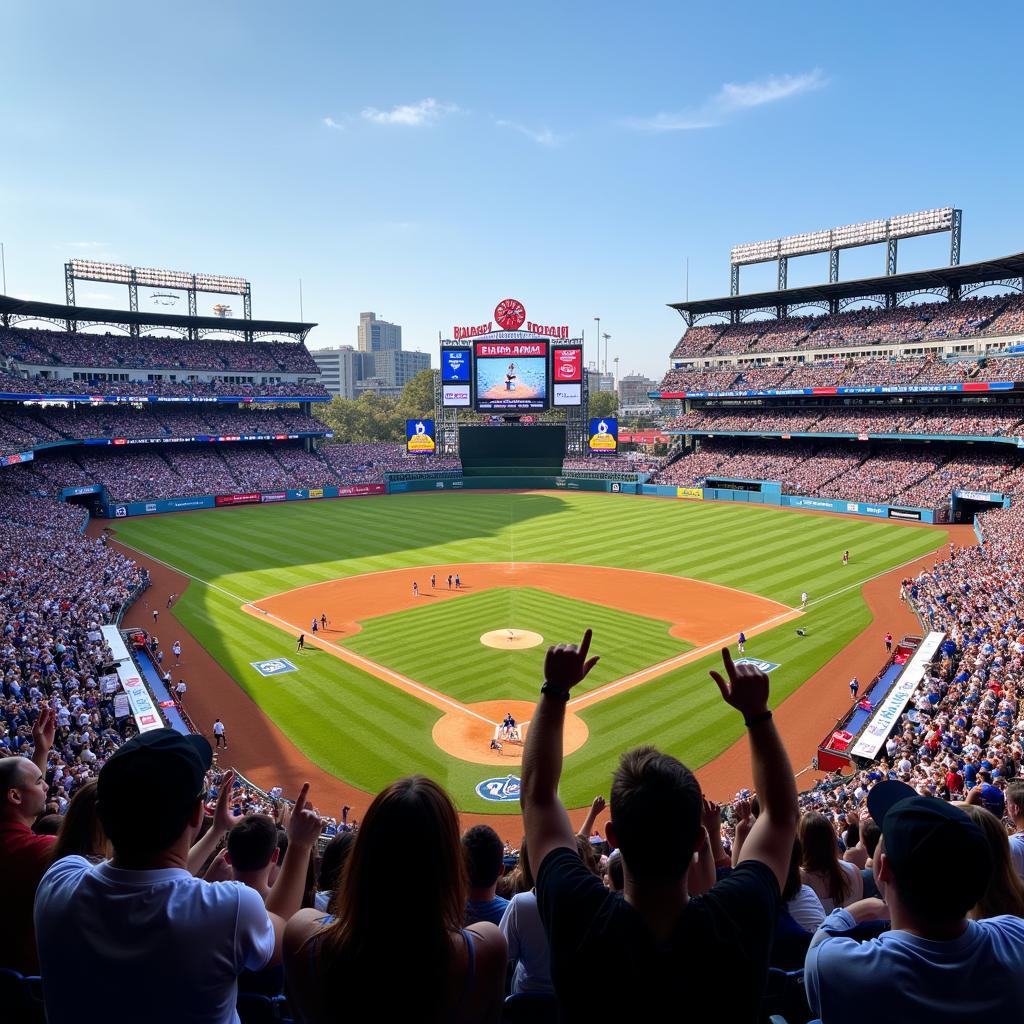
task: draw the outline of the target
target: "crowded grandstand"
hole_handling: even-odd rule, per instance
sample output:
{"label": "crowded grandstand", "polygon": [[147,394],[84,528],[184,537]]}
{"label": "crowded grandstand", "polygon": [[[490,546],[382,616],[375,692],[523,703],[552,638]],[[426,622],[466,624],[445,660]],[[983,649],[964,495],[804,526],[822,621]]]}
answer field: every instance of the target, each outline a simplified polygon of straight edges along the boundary
{"label": "crowded grandstand", "polygon": [[[623,757],[608,802],[600,796],[576,833],[558,799],[562,705],[589,670],[588,640],[548,652],[544,694],[528,736],[522,783],[523,839],[504,843],[487,824],[463,828],[445,790],[420,775],[395,782],[362,807],[320,814],[301,791],[262,790],[232,770],[223,727],[214,729],[216,760],[163,669],[159,636],[117,630],[126,609],[148,591],[150,575],[89,519],[170,510],[179,498],[216,505],[386,491],[393,479],[460,476],[457,455],[411,456],[399,442],[341,443],[312,412],[326,396],[301,332],[290,341],[122,336],[71,329],[29,328],[6,318],[0,333],[0,487],[3,645],[0,858],[6,925],[0,932],[1,995],[11,1020],[68,1020],[84,993],[62,984],[59,964],[73,958],[83,973],[138,969],[179,982],[192,1020],[325,1020],[393,1003],[431,1020],[575,1020],[590,1015],[601,956],[646,979],[646,993],[601,992],[603,1013],[670,1005],[679,982],[666,949],[685,948],[732,1010],[709,1010],[728,1019],[838,1019],[857,987],[833,960],[862,961],[853,944],[899,934],[970,936],[983,968],[1016,992],[1024,940],[1024,715],[1019,701],[1024,680],[1024,461],[1024,356],[1012,353],[1024,331],[1023,300],[1007,294],[916,306],[690,327],[674,350],[658,397],[684,405],[667,427],[669,455],[565,456],[565,479],[597,477],[718,500],[812,499],[837,512],[875,503],[893,518],[972,523],[979,539],[902,582],[901,596],[941,646],[874,757],[852,759],[839,775],[810,770],[811,752],[795,752],[802,793],[767,710],[768,676],[725,655],[718,686],[750,731],[754,777],[726,806],[703,801],[695,778],[675,760],[644,749]],[[648,900],[683,910],[690,895],[705,917],[680,941],[671,918],[656,942],[622,908]],[[903,1007],[952,996],[956,984],[920,971],[878,997]],[[402,997],[385,995],[396,957],[387,931],[399,921],[412,937]],[[118,665],[162,678],[143,716],[119,683]],[[165,920],[146,873],[156,871],[187,905],[179,921]],[[111,908],[113,890],[138,901],[135,923]],[[422,883],[417,913],[397,880],[411,872]],[[958,857],[954,884],[937,834]],[[203,964],[179,963],[180,948],[193,945]],[[128,1019],[108,1006],[90,1019]]]}

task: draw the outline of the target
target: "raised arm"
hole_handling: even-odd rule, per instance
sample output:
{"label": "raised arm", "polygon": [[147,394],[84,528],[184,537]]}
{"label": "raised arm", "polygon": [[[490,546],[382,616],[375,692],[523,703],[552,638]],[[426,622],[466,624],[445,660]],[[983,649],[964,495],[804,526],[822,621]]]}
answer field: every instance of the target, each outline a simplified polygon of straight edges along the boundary
{"label": "raised arm", "polygon": [[590,839],[592,830],[597,817],[602,813],[606,806],[606,802],[604,797],[599,795],[595,797],[585,819],[576,835],[586,840]]}
{"label": "raised arm", "polygon": [[196,876],[216,849],[221,839],[242,819],[234,817],[231,810],[230,801],[235,775],[234,770],[228,770],[221,778],[212,826],[190,849],[187,864],[189,872]]}
{"label": "raised arm", "polygon": [[557,793],[563,758],[563,736],[565,712],[571,689],[587,675],[599,659],[588,657],[592,634],[588,628],[580,645],[559,645],[548,649],[544,666],[545,679],[541,695],[528,729],[524,753],[520,799],[531,862],[537,872],[550,850],[562,847],[576,850],[576,840],[567,813]]}
{"label": "raised arm", "polygon": [[56,725],[56,711],[44,702],[40,707],[38,714],[32,728],[33,746],[33,754],[32,761],[44,777],[47,775],[48,757],[54,741]]}
{"label": "raised arm", "polygon": [[781,890],[786,882],[799,813],[795,780],[790,762],[768,708],[769,680],[766,674],[748,663],[734,665],[729,648],[723,648],[722,655],[726,678],[714,670],[710,674],[718,686],[724,700],[743,715],[749,737],[754,785],[762,810],[743,845],[739,861],[755,860],[765,864],[774,872]]}
{"label": "raised arm", "polygon": [[267,911],[287,920],[300,909],[306,881],[310,852],[316,843],[321,831],[321,819],[316,810],[307,803],[310,785],[307,781],[303,786],[292,810],[287,828],[288,846],[280,872],[266,900]]}

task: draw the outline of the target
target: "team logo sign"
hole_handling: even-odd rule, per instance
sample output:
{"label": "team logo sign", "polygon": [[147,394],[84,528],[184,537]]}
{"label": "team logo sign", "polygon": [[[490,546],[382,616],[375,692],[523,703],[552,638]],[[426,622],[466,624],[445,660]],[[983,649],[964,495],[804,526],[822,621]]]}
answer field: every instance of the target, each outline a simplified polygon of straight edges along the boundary
{"label": "team logo sign", "polygon": [[767,674],[780,667],[779,663],[775,663],[761,659],[747,657],[743,657],[735,660],[736,665],[748,664]]}
{"label": "team logo sign", "polygon": [[274,659],[254,662],[250,663],[263,677],[279,675],[297,671],[297,667],[286,658]]}
{"label": "team logo sign", "polygon": [[505,778],[488,779],[478,784],[476,788],[477,795],[486,800],[494,802],[511,802],[519,800],[521,782],[520,778],[510,774]]}
{"label": "team logo sign", "polygon": [[409,419],[407,423],[407,451],[412,454],[433,454],[435,450],[435,427],[433,419],[413,420]]}
{"label": "team logo sign", "polygon": [[591,419],[590,423],[589,450],[598,454],[614,454],[617,449],[618,423],[616,418],[610,417],[602,419]]}
{"label": "team logo sign", "polygon": [[525,308],[519,300],[509,298],[501,301],[496,308],[494,314],[495,319],[503,330],[518,330],[526,320]]}

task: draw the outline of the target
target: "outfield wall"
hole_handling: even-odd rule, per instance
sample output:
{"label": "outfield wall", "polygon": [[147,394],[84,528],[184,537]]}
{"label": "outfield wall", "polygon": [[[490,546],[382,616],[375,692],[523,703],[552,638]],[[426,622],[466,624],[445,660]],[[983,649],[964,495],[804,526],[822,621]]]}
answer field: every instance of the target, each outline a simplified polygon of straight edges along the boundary
{"label": "outfield wall", "polygon": [[[932,524],[936,522],[935,510],[909,506],[896,506],[858,501],[783,494],[778,483],[765,483],[762,490],[719,487],[681,487],[661,485],[639,485],[637,490],[626,492],[623,485],[623,493],[639,493],[644,495],[682,498],[690,500],[724,501],[807,509],[875,518],[919,522]],[[757,483],[754,481],[735,481],[739,483]]]}
{"label": "outfield wall", "polygon": [[[932,524],[936,522],[936,510],[907,506],[895,506],[858,501],[783,494],[778,483],[754,481],[735,481],[736,487],[685,487],[557,476],[482,476],[466,478],[427,478],[394,480],[387,483],[198,496],[157,500],[149,502],[105,502],[108,518],[124,518],[142,515],[301,500],[448,490],[527,490],[586,491],[766,505]],[[74,492],[97,491],[101,488],[78,488]]]}

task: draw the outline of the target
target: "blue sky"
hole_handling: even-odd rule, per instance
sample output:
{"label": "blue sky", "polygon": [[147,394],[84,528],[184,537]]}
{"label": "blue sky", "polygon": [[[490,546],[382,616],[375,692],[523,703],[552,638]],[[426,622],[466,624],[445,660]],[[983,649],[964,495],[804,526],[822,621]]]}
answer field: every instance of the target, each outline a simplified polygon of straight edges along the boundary
{"label": "blue sky", "polygon": [[[601,3],[333,3],[20,4],[2,3],[0,241],[5,242],[9,294],[53,301],[63,300],[62,264],[72,256],[249,277],[255,316],[297,319],[301,277],[306,318],[319,323],[309,345],[354,344],[358,312],[369,309],[403,326],[406,347],[435,351],[438,330],[489,320],[498,299],[519,297],[532,320],[586,330],[590,361],[597,315],[622,372],[661,374],[682,324],[664,304],[683,298],[686,258],[691,299],[728,291],[728,251],[732,244],[945,205],[964,208],[964,262],[1022,250],[1019,51],[1023,15],[1017,5],[994,3],[977,19],[951,3],[765,4]],[[940,236],[904,244],[900,264],[907,269],[945,263],[949,240]],[[881,272],[885,253],[875,248],[844,255],[844,278]],[[827,278],[826,256],[790,262],[791,285]],[[112,286],[82,284],[78,301],[126,306],[126,293]],[[744,272],[744,291],[772,286],[774,270]]]}

